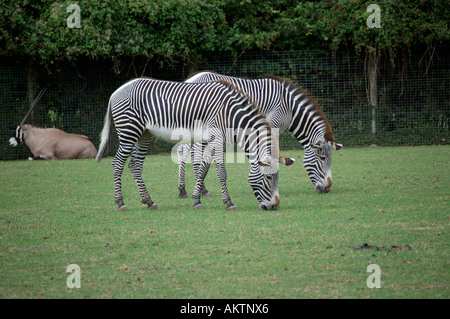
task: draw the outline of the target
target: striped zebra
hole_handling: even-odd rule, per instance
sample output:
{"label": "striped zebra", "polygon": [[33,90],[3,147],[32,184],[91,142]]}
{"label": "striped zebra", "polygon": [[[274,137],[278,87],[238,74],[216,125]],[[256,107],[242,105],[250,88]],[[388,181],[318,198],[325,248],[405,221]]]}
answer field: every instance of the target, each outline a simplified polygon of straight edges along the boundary
{"label": "striped zebra", "polygon": [[[234,137],[249,158],[251,165],[251,177],[249,182],[262,209],[278,209],[279,205],[277,161],[272,156],[272,144],[276,156],[278,151],[278,143],[271,138],[271,129],[256,105],[230,83],[222,80],[205,83],[190,83],[163,81],[149,78],[138,78],[125,83],[111,95],[101,136],[101,143],[96,157],[97,163],[102,159],[110,134],[110,124],[113,119],[119,140],[119,147],[112,162],[115,188],[115,199],[119,211],[127,210],[122,195],[121,177],[126,160],[131,155],[129,166],[140,193],[142,202],[148,205],[148,209],[157,209],[156,205],[151,198],[142,179],[142,167],[149,144],[152,135],[171,143],[178,143],[181,135],[189,143],[194,142],[194,137],[200,135],[200,140],[207,141],[211,149],[211,155],[215,162],[221,186],[223,201],[228,211],[236,209],[227,190],[226,181],[227,177],[224,160],[224,144]],[[193,196],[195,209],[201,209],[200,193],[206,171],[200,168],[196,178],[196,184]]]}
{"label": "striped zebra", "polygon": [[[332,184],[331,166],[332,160],[331,150],[338,150],[342,148],[341,144],[335,143],[333,131],[326,117],[320,108],[316,100],[299,87],[289,80],[273,76],[269,76],[258,79],[245,79],[226,76],[210,71],[203,71],[191,75],[184,81],[190,83],[199,83],[218,80],[225,80],[232,83],[257,102],[262,112],[266,114],[266,119],[271,124],[272,128],[277,128],[280,134],[286,131],[291,131],[305,150],[303,164],[313,185],[316,192],[321,193],[328,193]],[[192,144],[192,150],[189,144],[180,144],[178,149],[179,159],[179,176],[178,187],[180,191],[179,197],[185,197],[185,170],[184,166],[187,159],[187,154],[191,151],[192,157],[201,152],[205,146],[200,143]],[[280,156],[280,163],[290,165],[292,159],[285,159]],[[201,192],[205,195],[210,195],[203,184]]]}

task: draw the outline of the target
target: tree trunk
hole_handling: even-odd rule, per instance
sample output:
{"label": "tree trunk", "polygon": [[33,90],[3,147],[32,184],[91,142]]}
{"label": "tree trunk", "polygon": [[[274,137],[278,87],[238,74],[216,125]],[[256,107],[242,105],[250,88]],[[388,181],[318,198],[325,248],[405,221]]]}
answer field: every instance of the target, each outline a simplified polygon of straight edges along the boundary
{"label": "tree trunk", "polygon": [[188,75],[190,75],[194,73],[198,72],[198,63],[195,62],[188,59]]}
{"label": "tree trunk", "polygon": [[376,51],[374,52],[369,52],[368,55],[369,55],[367,71],[368,73],[369,85],[368,96],[371,107],[371,132],[374,136],[376,133],[376,119],[377,97],[377,64],[379,56]]}

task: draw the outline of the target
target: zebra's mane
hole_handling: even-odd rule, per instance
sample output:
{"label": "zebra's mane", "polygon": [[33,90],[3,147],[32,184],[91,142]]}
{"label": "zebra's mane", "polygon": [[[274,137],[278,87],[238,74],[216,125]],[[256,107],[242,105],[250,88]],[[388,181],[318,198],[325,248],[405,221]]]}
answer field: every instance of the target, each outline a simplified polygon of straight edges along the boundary
{"label": "zebra's mane", "polygon": [[334,141],[334,134],[331,126],[326,116],[322,110],[318,102],[308,91],[291,80],[286,78],[278,77],[273,75],[269,75],[264,77],[265,78],[272,79],[276,81],[280,82],[287,88],[296,95],[302,95],[311,102],[313,106],[312,110],[319,116],[320,120],[325,123],[325,128],[324,137],[326,141]]}
{"label": "zebra's mane", "polygon": [[227,80],[223,79],[219,79],[221,80],[216,80],[212,82],[217,82],[222,84],[223,85],[228,89],[233,92],[237,93],[240,97],[249,102],[248,106],[252,109],[257,111],[257,112],[260,116],[262,120],[270,131],[271,131],[272,128],[269,122],[266,121],[266,115],[262,110],[260,106],[257,101],[253,100],[252,97],[247,94],[241,89],[231,82]]}
{"label": "zebra's mane", "polygon": [[199,71],[192,73],[186,77],[184,81],[185,81],[201,73],[207,73],[220,74],[218,73],[213,71],[207,70],[201,70],[203,71]]}

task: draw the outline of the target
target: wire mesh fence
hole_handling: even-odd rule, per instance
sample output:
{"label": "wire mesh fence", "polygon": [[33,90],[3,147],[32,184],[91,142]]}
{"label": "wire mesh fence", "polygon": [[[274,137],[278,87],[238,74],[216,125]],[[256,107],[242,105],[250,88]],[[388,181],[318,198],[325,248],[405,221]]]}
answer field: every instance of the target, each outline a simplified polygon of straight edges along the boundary
{"label": "wire mesh fence", "polygon": [[[368,98],[368,80],[365,70],[367,61],[363,58],[344,56],[336,56],[323,52],[272,52],[252,54],[246,54],[233,63],[224,63],[222,59],[206,63],[204,68],[235,76],[250,77],[259,77],[267,74],[271,74],[291,79],[311,93],[318,101],[330,121],[337,140],[347,146],[380,145],[399,145],[444,144],[448,143],[450,120],[450,65],[449,54],[442,50],[431,62],[422,55],[412,56],[409,65],[398,70],[392,70],[392,61],[383,58],[378,65],[377,75],[377,106],[371,105]],[[298,143],[291,134],[284,134],[279,144],[284,148],[297,147]],[[372,119],[375,124],[372,128]]]}
{"label": "wire mesh fence", "polygon": [[[368,100],[368,83],[365,58],[334,55],[327,52],[269,52],[245,53],[237,57],[219,54],[211,57],[198,65],[199,70],[211,70],[227,75],[254,78],[270,74],[291,79],[308,91],[317,99],[332,126],[336,140],[345,146],[447,144],[450,130],[450,55],[445,48],[438,48],[431,59],[423,54],[411,56],[401,68],[393,68],[394,61],[382,58],[377,65],[377,103],[375,107]],[[82,134],[92,138],[95,144],[99,146],[99,135],[101,131],[109,97],[118,87],[128,80],[142,75],[167,80],[182,81],[188,74],[188,65],[182,62],[170,66],[149,60],[139,62],[132,60],[123,63],[121,70],[114,69],[110,61],[80,61],[75,65],[66,65],[59,69],[41,65],[31,69],[25,60],[11,58],[1,58],[0,65],[0,160],[25,159],[32,154],[24,144],[14,148],[9,145],[8,141],[28,110],[31,101],[41,88],[46,87],[46,92],[26,123],[42,127],[55,127],[71,133]],[[172,145],[155,139],[149,149],[149,153],[170,152]],[[288,132],[281,136],[280,146],[284,149],[300,147],[298,143]],[[113,133],[108,155],[114,154],[118,141]],[[37,87],[30,89],[30,78]],[[30,77],[31,70],[35,73]]]}

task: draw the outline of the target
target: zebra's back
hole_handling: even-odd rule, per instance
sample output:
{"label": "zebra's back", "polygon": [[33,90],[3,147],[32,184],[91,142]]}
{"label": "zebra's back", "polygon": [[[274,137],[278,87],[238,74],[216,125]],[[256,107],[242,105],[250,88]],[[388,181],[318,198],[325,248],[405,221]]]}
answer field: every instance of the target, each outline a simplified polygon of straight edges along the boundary
{"label": "zebra's back", "polygon": [[140,130],[147,129],[158,137],[173,143],[172,136],[178,134],[177,129],[192,132],[202,126],[206,126],[218,116],[223,110],[224,106],[223,102],[229,98],[230,92],[222,84],[215,82],[194,84],[156,80],[149,78],[137,78],[126,83],[113,93],[110,99],[111,111],[115,124],[124,130]]}
{"label": "zebra's back", "polygon": [[282,132],[288,130],[291,121],[292,111],[289,104],[283,103],[284,89],[283,83],[270,77],[260,78],[239,78],[223,75],[213,72],[204,71],[193,75],[184,81],[188,83],[197,83],[221,80],[225,80],[231,83],[237,87],[253,101],[258,105],[260,112],[265,114],[272,127],[277,128]]}

